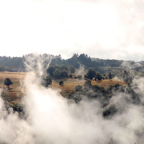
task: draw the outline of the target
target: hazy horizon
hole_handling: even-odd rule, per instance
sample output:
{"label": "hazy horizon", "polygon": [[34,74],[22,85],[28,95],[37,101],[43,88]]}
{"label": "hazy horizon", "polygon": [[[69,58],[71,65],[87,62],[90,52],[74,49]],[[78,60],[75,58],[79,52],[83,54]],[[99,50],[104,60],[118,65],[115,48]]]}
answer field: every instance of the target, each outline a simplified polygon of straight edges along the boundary
{"label": "hazy horizon", "polygon": [[[7,55],[9,56],[5,55],[0,55],[0,57],[12,57],[10,58],[17,57],[21,57],[26,56],[30,54],[34,55],[32,54],[36,55],[34,54],[38,55],[42,55],[45,54],[50,55],[57,56],[61,55],[61,58],[65,60],[66,60],[72,57],[73,55],[73,54],[79,54],[77,55],[85,54],[87,53],[79,53],[81,54],[75,53],[73,53],[71,56],[64,58],[61,54],[53,55],[55,54],[43,53],[27,53],[21,56],[11,56]],[[92,56],[87,54],[88,56],[88,57],[97,59],[110,60],[118,60],[127,61],[131,61],[140,62],[144,60],[136,61],[138,60],[125,59],[111,58],[104,58],[94,57],[90,57]]]}

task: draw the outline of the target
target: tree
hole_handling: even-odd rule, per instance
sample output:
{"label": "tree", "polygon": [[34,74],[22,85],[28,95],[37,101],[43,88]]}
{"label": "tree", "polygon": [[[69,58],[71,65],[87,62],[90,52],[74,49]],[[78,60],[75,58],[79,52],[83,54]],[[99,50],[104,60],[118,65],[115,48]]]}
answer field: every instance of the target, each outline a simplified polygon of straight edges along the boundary
{"label": "tree", "polygon": [[64,81],[62,79],[59,83],[59,85],[63,85],[64,83]]}
{"label": "tree", "polygon": [[102,78],[102,77],[99,72],[96,72],[95,79],[96,82],[96,79],[101,80]]}
{"label": "tree", "polygon": [[55,69],[53,66],[50,66],[47,70],[47,74],[48,72],[50,76],[53,76],[53,71],[54,73]]}
{"label": "tree", "polygon": [[68,72],[65,70],[61,71],[61,75],[60,73],[61,77],[68,77]]}
{"label": "tree", "polygon": [[82,86],[78,85],[75,87],[75,91],[78,92],[78,91],[82,91]]}
{"label": "tree", "polygon": [[52,84],[52,78],[50,76],[47,76],[43,77],[42,85],[45,87],[49,87],[47,86]]}
{"label": "tree", "polygon": [[69,74],[69,78],[72,78],[74,76],[71,74]]}
{"label": "tree", "polygon": [[109,73],[109,79],[112,79],[112,75],[113,74]]}
{"label": "tree", "polygon": [[105,92],[105,90],[103,86],[95,85],[94,86],[93,84],[92,89],[94,92],[99,92],[97,91],[101,92]]}
{"label": "tree", "polygon": [[93,69],[89,69],[87,75],[89,79],[93,79],[94,76],[95,78],[96,73]]}
{"label": "tree", "polygon": [[4,83],[7,87],[8,86],[9,89],[9,85],[12,85],[13,84],[11,80],[8,78],[7,77],[4,81]]}
{"label": "tree", "polygon": [[62,70],[68,71],[68,69],[66,65],[63,65],[59,68]]}
{"label": "tree", "polygon": [[56,68],[53,74],[54,77],[56,78],[60,78],[61,76],[61,70],[57,68],[57,70]]}
{"label": "tree", "polygon": [[71,66],[68,67],[68,71],[71,73],[75,73],[75,67],[71,65]]}
{"label": "tree", "polygon": [[88,75],[87,74],[83,76],[85,77],[83,78],[88,79]]}

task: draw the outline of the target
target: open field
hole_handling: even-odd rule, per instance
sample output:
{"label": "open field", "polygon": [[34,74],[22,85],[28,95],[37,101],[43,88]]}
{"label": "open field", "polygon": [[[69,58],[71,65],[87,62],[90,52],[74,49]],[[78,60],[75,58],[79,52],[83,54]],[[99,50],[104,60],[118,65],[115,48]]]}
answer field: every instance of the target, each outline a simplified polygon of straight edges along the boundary
{"label": "open field", "polygon": [[[58,82],[54,81],[53,82],[53,87],[61,89],[63,91],[68,91],[66,92],[74,91],[76,86],[79,85],[84,86],[85,80],[71,79],[66,80],[64,81],[64,85],[62,86],[60,86]],[[105,79],[107,80],[95,81],[91,81],[92,83],[92,85],[99,85],[105,87],[103,88],[107,88],[111,85],[119,84],[122,85],[127,85],[126,83],[122,81],[113,80]]]}
{"label": "open field", "polygon": [[[6,90],[6,91],[7,96],[8,98],[16,100],[19,100],[23,94],[20,88],[20,82],[25,78],[26,74],[27,73],[21,72],[0,72],[0,88],[4,88]],[[10,85],[9,91],[8,89],[7,91],[6,89],[8,88],[4,85],[4,82],[5,78],[10,78],[13,83],[13,85]]]}
{"label": "open field", "polygon": [[[23,94],[20,88],[20,82],[23,81],[27,73],[25,72],[0,72],[0,88],[4,88],[4,89],[8,88],[3,84],[5,78],[10,78],[13,83],[13,85],[11,85],[9,90],[7,91],[7,95],[9,98],[17,100],[23,96]],[[73,91],[75,90],[75,86],[79,85],[84,86],[85,81],[84,79],[80,80],[76,79],[72,79],[68,78],[70,79],[64,79],[64,85],[62,86],[59,85],[59,81],[61,80],[53,80],[52,83],[52,87],[56,89],[57,89],[57,88],[67,92]],[[114,80],[110,80],[106,79],[107,80],[96,81],[92,81],[92,85],[99,85],[104,87],[105,88],[110,87],[108,86],[118,84],[127,85],[125,82],[121,81]]]}

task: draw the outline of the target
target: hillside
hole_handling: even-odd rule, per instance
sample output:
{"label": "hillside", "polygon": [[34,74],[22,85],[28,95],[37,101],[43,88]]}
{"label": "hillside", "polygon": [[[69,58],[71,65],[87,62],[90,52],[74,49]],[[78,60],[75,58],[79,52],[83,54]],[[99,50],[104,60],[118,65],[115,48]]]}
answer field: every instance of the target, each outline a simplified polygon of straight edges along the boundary
{"label": "hillside", "polygon": [[[21,72],[0,72],[0,88],[4,88],[8,98],[15,101],[16,100],[17,102],[17,100],[19,101],[20,97],[21,99],[23,95],[23,91],[21,89],[20,84],[24,79],[27,73]],[[66,79],[64,79],[64,85],[62,86],[59,85],[59,81],[61,80],[53,80],[52,82],[52,86],[49,86],[55,89],[59,89],[63,91],[64,92],[70,92],[75,91],[75,87],[78,85],[80,85],[84,87],[85,80],[83,79],[81,80],[68,78]],[[128,85],[125,82],[116,80],[109,80],[93,81],[92,79],[92,85],[97,85],[102,86],[106,89],[107,88],[111,85],[119,84],[122,85]],[[5,78],[10,78],[13,83],[13,85],[11,85],[9,90],[7,90],[7,88],[3,83]]]}
{"label": "hillside", "polygon": [[[138,72],[141,70],[141,66],[143,69],[143,62],[139,62],[139,65],[135,65],[138,63],[132,61],[114,60],[115,59],[109,60],[111,59],[106,59],[92,58],[86,54],[82,54],[78,55],[79,54],[74,54],[71,58],[65,59],[62,58],[61,55],[56,56],[47,54],[40,55],[28,54],[30,55],[25,55],[22,57],[12,57],[0,56],[0,71],[10,71],[14,72],[27,71],[27,70],[25,67],[24,62],[28,60],[26,59],[32,59],[33,61],[33,58],[38,59],[40,59],[43,65],[45,66],[49,63],[49,59],[52,58],[50,65],[56,66],[54,65],[60,66],[64,65],[69,66],[71,65],[75,67],[75,68],[79,68],[83,67],[86,69],[92,68],[93,69],[96,71],[98,71],[102,74],[111,72],[114,73],[116,72],[114,71],[119,71],[126,69],[124,68],[129,69],[133,68],[133,69]],[[37,65],[34,66],[37,67]]]}

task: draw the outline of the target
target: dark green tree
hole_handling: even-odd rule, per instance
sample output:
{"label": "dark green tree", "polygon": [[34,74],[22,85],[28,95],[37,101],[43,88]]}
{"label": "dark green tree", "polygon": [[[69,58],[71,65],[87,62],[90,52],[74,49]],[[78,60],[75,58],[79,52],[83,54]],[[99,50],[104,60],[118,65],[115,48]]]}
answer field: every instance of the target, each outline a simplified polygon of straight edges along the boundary
{"label": "dark green tree", "polygon": [[68,69],[66,65],[63,65],[59,68],[62,70],[68,71]]}
{"label": "dark green tree", "polygon": [[96,73],[93,69],[89,69],[87,75],[89,79],[93,79],[95,77]]}
{"label": "dark green tree", "polygon": [[13,84],[11,80],[8,78],[7,77],[4,81],[4,83],[9,89],[9,85],[12,85]]}
{"label": "dark green tree", "polygon": [[112,75],[113,74],[109,73],[109,79],[112,79]]}
{"label": "dark green tree", "polygon": [[47,70],[47,74],[48,72],[50,76],[53,77],[53,73],[55,70],[56,69],[52,66],[50,66]]}
{"label": "dark green tree", "polygon": [[83,78],[88,79],[88,75],[87,74],[83,76],[85,77]]}
{"label": "dark green tree", "polygon": [[69,78],[72,78],[74,76],[71,74],[69,74]]}
{"label": "dark green tree", "polygon": [[56,68],[53,74],[54,77],[56,78],[60,78],[61,76],[61,70],[57,68],[57,70]]}
{"label": "dark green tree", "polygon": [[97,79],[100,80],[102,79],[102,77],[99,72],[96,72],[95,78],[95,82]]}
{"label": "dark green tree", "polygon": [[59,85],[63,85],[64,83],[64,81],[62,79],[59,83]]}
{"label": "dark green tree", "polygon": [[66,77],[64,78],[68,77],[68,72],[66,70],[62,70],[64,71],[61,71],[61,77]]}

